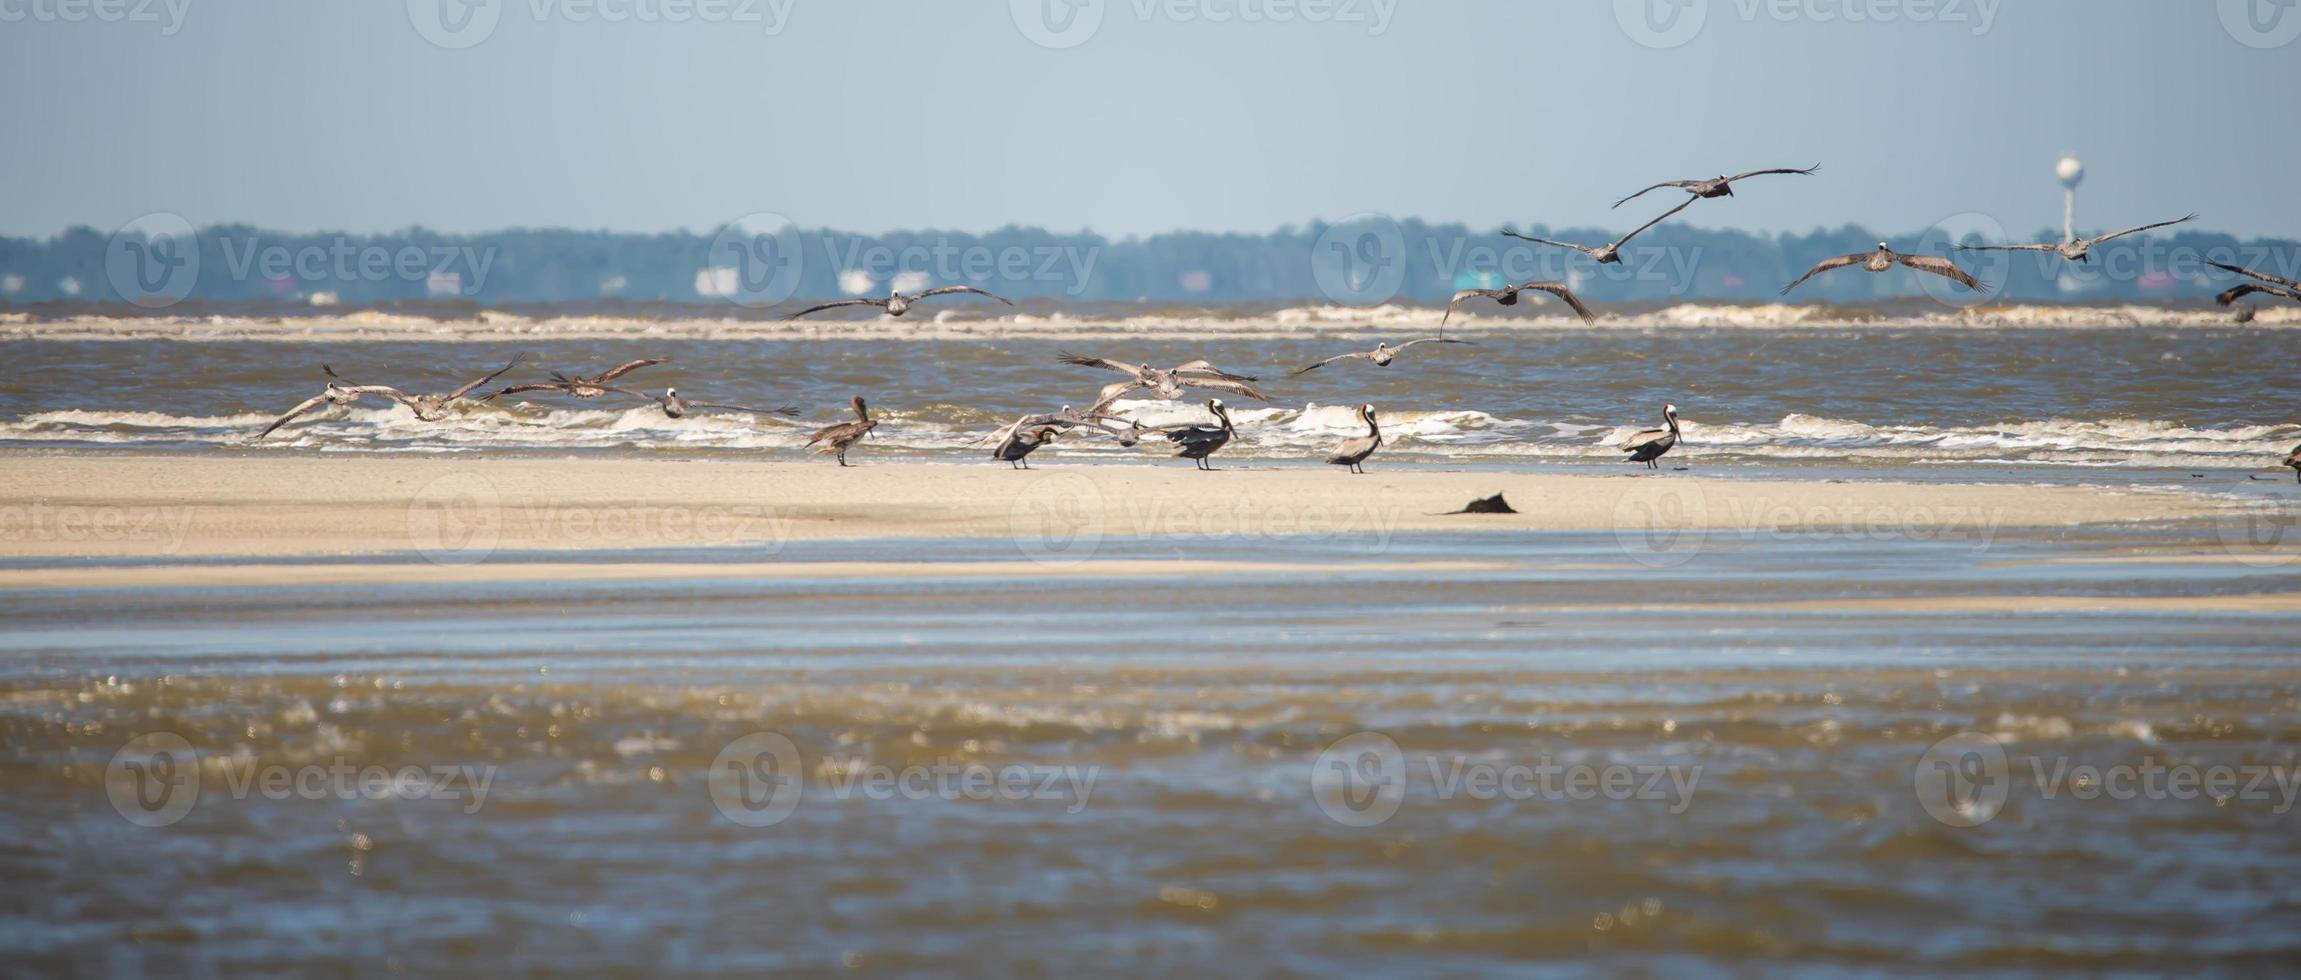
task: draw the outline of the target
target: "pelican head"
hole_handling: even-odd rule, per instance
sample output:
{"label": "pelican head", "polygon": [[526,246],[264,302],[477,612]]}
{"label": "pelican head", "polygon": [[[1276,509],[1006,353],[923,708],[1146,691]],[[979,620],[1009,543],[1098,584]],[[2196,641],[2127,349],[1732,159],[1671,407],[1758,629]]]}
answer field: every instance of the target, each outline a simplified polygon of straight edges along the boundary
{"label": "pelican head", "polygon": [[1879,251],[1892,251],[1886,242],[1880,241],[1877,246]]}
{"label": "pelican head", "polygon": [[677,398],[677,392],[675,387],[667,387],[665,391],[666,398]]}
{"label": "pelican head", "polygon": [[1675,417],[1678,411],[1675,405],[1666,403],[1664,411],[1665,415],[1669,417]]}
{"label": "pelican head", "polygon": [[1359,406],[1359,413],[1371,422],[1375,414],[1375,406],[1369,403]]}
{"label": "pelican head", "polygon": [[1206,405],[1211,411],[1220,412],[1224,406],[1222,401],[1218,398],[1210,398]]}
{"label": "pelican head", "polygon": [[867,416],[867,406],[864,398],[860,395],[852,396],[851,405],[858,417],[863,417]]}

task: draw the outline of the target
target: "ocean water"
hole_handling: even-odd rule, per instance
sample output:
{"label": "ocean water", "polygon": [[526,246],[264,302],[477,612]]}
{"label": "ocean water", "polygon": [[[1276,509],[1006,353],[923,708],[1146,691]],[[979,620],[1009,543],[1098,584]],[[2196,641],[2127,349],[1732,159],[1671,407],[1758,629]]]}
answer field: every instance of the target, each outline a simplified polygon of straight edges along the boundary
{"label": "ocean water", "polygon": [[[1056,363],[1062,350],[1163,365],[1199,358],[1260,379],[1269,402],[1227,397],[1241,435],[1224,455],[1241,459],[1312,460],[1359,430],[1351,406],[1375,403],[1386,430],[1385,459],[1500,466],[1609,463],[1623,435],[1659,425],[1662,404],[1678,404],[1686,431],[1680,460],[1698,465],[1851,465],[1925,471],[1940,467],[2270,469],[2301,440],[2301,420],[2277,394],[2287,378],[2292,327],[2162,311],[2140,323],[2130,311],[2093,311],[2093,321],[2046,309],[1974,323],[1975,314],[1840,324],[1812,323],[1810,308],[1718,309],[1694,324],[1661,315],[1591,328],[1473,318],[1455,333],[1475,345],[1420,345],[1386,369],[1349,361],[1296,377],[1290,371],[1329,355],[1426,334],[1324,309],[1232,318],[1142,317],[1071,321],[864,321],[853,329],[712,321],[485,320],[462,324],[347,317],[310,325],[111,322],[134,339],[91,340],[85,324],[23,324],[19,338],[57,332],[83,340],[15,339],[0,392],[0,447],[269,453],[534,451],[591,453],[794,454],[811,428],[844,418],[847,398],[862,393],[885,421],[866,451],[910,458],[979,458],[990,432],[1021,414],[1089,403],[1116,374]],[[522,353],[530,359],[506,380],[595,371],[641,355],[669,359],[623,380],[654,391],[675,384],[687,398],[804,410],[799,421],[713,413],[673,421],[638,398],[523,395],[434,424],[380,401],[308,415],[259,444],[253,434],[324,385],[323,363],[354,379],[424,392],[447,390]],[[1060,442],[1038,459],[1153,459],[1157,451],[1084,436]],[[1153,427],[1209,420],[1198,401],[1126,400],[1119,409]]]}

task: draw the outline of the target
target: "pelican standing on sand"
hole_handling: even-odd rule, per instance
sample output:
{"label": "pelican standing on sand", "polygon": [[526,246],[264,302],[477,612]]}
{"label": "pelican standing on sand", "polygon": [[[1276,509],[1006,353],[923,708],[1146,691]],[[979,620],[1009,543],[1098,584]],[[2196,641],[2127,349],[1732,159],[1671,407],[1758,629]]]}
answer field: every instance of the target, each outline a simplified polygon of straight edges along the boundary
{"label": "pelican standing on sand", "polygon": [[1409,341],[1396,347],[1391,347],[1385,342],[1379,342],[1373,350],[1346,353],[1332,356],[1296,370],[1292,374],[1298,376],[1337,361],[1362,358],[1371,361],[1376,367],[1386,367],[1394,360],[1396,355],[1417,344],[1434,342],[1445,344],[1471,344],[1467,341],[1435,337],[1430,337]]}
{"label": "pelican standing on sand", "polygon": [[654,401],[670,419],[683,419],[695,409],[706,409],[749,413],[759,415],[798,416],[799,410],[794,406],[787,406],[770,409],[764,409],[728,404],[687,400],[679,396],[675,387],[667,387],[662,395],[657,395],[642,391],[622,388],[611,388],[616,392],[635,396]]}
{"label": "pelican standing on sand", "polygon": [[1206,406],[1218,422],[1214,425],[1199,424],[1165,432],[1166,438],[1180,446],[1177,457],[1197,460],[1197,469],[1212,470],[1207,458],[1225,446],[1235,436],[1235,430],[1220,398],[1208,400]]}
{"label": "pelican standing on sand", "polygon": [[930,289],[914,296],[906,296],[896,289],[890,289],[890,295],[884,299],[857,298],[820,304],[793,314],[785,319],[794,320],[827,309],[855,306],[875,306],[889,317],[901,317],[918,301],[937,296],[967,293],[982,295],[1010,306],[1014,305],[1011,300],[972,286],[954,285]]}
{"label": "pelican standing on sand", "polygon": [[2244,267],[2217,262],[2208,262],[2214,267],[2260,281],[2243,283],[2224,291],[2216,296],[2216,303],[2227,307],[2243,296],[2259,293],[2301,302],[2301,283],[2271,274],[2255,271]]}
{"label": "pelican standing on sand", "polygon": [[1730,176],[1722,175],[1714,178],[1665,181],[1651,186],[1616,201],[1611,207],[1618,208],[1623,204],[1644,194],[1665,187],[1675,187],[1689,192],[1694,198],[1711,199],[1733,195],[1732,183],[1756,176],[1778,174],[1812,175],[1820,169],[1819,163],[1804,169],[1788,168],[1763,169],[1744,172]]}
{"label": "pelican standing on sand", "polygon": [[513,385],[484,396],[481,400],[492,400],[504,395],[536,391],[552,391],[570,395],[575,398],[587,400],[599,398],[615,390],[609,383],[639,368],[665,363],[664,359],[643,358],[627,362],[595,376],[570,376],[551,371],[551,381],[526,383]]}
{"label": "pelican standing on sand", "polygon": [[1620,260],[1619,251],[1620,247],[1639,234],[1688,207],[1697,197],[1690,198],[1613,242],[1602,246],[1594,247],[1534,237],[1506,229],[1502,233],[1507,236],[1539,244],[1576,250],[1589,256],[1598,264],[1618,264]]}
{"label": "pelican standing on sand", "polygon": [[332,366],[323,363],[323,372],[329,377],[353,387],[367,389],[374,393],[382,394],[408,407],[420,421],[437,422],[447,418],[454,403],[465,399],[473,391],[491,382],[520,363],[525,355],[517,355],[501,368],[472,380],[448,392],[415,395],[390,386],[372,385],[357,385],[333,371]]}
{"label": "pelican standing on sand", "polygon": [[869,417],[866,402],[862,396],[856,395],[851,400],[851,407],[856,416],[855,420],[827,426],[815,432],[806,443],[817,453],[833,453],[841,467],[847,466],[845,455],[848,449],[868,435],[879,424]]}
{"label": "pelican standing on sand", "polygon": [[2181,218],[2131,228],[2090,238],[2072,238],[2066,241],[2055,243],[1989,245],[1955,245],[1956,250],[1993,251],[2035,251],[2056,253],[2066,260],[2089,263],[2089,252],[2092,247],[2114,239],[2190,221],[2197,217],[2194,212]]}
{"label": "pelican standing on sand", "polygon": [[1368,426],[1367,435],[1343,441],[1326,460],[1327,464],[1347,466],[1352,473],[1364,473],[1361,463],[1381,446],[1383,441],[1372,404],[1362,404],[1356,411],[1356,416]]}
{"label": "pelican standing on sand", "polygon": [[1807,280],[1821,273],[1858,264],[1867,272],[1876,273],[1887,271],[1898,264],[1919,271],[1949,278],[1977,292],[1987,292],[1987,287],[1946,258],[1894,252],[1885,242],[1880,242],[1876,251],[1846,255],[1823,260],[1780,291],[1784,295]]}
{"label": "pelican standing on sand", "polygon": [[1631,454],[1627,461],[1646,464],[1649,469],[1659,469],[1657,459],[1672,450],[1680,439],[1680,430],[1676,407],[1666,403],[1663,412],[1666,427],[1659,429],[1645,430],[1633,434],[1618,446],[1619,450]]}
{"label": "pelican standing on sand", "polygon": [[992,452],[990,458],[1009,462],[1011,468],[1029,469],[1027,458],[1032,452],[1055,439],[1059,430],[1050,424],[1027,428],[1011,427]]}
{"label": "pelican standing on sand", "polygon": [[1533,280],[1495,289],[1465,289],[1454,294],[1441,321],[1440,336],[1452,313],[1464,301],[1475,298],[1493,299],[1500,306],[1514,306],[1519,302],[1521,293],[1527,291],[1540,291],[1557,297],[1566,302],[1583,322],[1590,323],[1594,318],[1592,313],[1564,282],[1549,280]]}

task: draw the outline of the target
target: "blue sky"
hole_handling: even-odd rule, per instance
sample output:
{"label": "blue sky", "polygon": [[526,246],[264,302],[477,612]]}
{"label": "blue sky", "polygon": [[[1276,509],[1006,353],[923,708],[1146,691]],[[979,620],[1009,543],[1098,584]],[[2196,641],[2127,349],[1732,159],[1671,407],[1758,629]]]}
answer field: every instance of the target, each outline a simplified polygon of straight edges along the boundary
{"label": "blue sky", "polygon": [[1779,232],[1840,225],[1918,229],[1966,211],[1988,215],[2019,235],[2060,223],[2052,163],[2067,151],[2088,163],[2080,226],[2123,226],[2200,211],[2200,226],[2248,235],[2301,233],[2301,199],[2284,184],[2301,143],[2289,113],[2301,74],[2301,10],[2286,0],[1198,0],[497,0],[461,10],[467,0],[0,0],[0,233],[46,235],[76,223],[110,228],[153,210],[299,231],[558,226],[640,231],[709,228],[757,211],[860,232],[923,227],[982,230],[1015,223],[1128,236],[1175,229],[1257,231],[1368,211],[1477,225],[1626,226],[1610,201],[1654,180],[1823,161],[1823,175],[1756,184],[1700,222]]}

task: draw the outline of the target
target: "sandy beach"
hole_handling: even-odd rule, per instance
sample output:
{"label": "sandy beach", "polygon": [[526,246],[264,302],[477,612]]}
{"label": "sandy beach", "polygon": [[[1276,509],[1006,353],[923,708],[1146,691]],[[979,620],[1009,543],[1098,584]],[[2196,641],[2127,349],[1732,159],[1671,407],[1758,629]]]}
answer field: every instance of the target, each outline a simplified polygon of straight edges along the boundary
{"label": "sandy beach", "polygon": [[[1503,530],[1604,531],[1659,535],[1695,530],[1988,535],[2005,529],[2172,523],[2210,519],[2217,505],[2206,496],[2161,490],[2109,491],[2085,487],[1714,478],[1696,472],[1549,474],[1377,468],[1361,477],[1326,468],[1233,468],[1206,474],[1181,465],[1056,464],[1025,473],[994,464],[872,462],[847,468],[797,457],[762,461],[396,457],[264,458],[23,454],[0,467],[0,555],[17,558],[373,555],[418,552],[447,565],[471,565],[496,552],[694,547],[768,548],[800,540],[972,537],[1015,537],[1026,558],[1064,558],[1083,540],[1207,535],[1377,541],[1399,532]],[[1498,491],[1520,512],[1509,515],[1448,514]]]}

